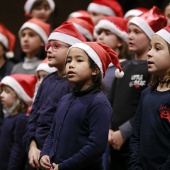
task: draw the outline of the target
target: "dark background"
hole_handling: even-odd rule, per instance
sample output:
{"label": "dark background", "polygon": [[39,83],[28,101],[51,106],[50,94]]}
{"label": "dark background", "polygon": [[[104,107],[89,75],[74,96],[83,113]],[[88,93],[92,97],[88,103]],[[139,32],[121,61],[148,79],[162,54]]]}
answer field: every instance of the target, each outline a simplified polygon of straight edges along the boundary
{"label": "dark background", "polygon": [[[24,12],[23,8],[25,3],[25,0],[0,0],[0,21],[18,37],[18,31],[22,25],[25,21]],[[54,13],[53,22],[53,26],[55,27],[59,26],[62,22],[66,20],[68,15],[72,12],[78,10],[83,9],[87,9],[88,4],[92,1],[90,0],[55,0],[56,5],[56,9]],[[150,8],[154,5],[158,6],[163,12],[165,5],[167,5],[170,1],[168,0],[118,0],[122,6],[124,11],[124,13],[128,10],[137,7],[143,7]]]}

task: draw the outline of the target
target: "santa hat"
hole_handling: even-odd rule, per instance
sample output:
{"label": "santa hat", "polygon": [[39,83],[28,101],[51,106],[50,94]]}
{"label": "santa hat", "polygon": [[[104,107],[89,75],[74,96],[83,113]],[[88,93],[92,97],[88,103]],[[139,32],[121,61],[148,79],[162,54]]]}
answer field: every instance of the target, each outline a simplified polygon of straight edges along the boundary
{"label": "santa hat", "polygon": [[93,41],[93,36],[94,24],[89,14],[87,15],[76,17],[69,18],[68,21],[72,22],[79,32],[81,32],[84,36],[85,37],[90,41]]}
{"label": "santa hat", "polygon": [[143,13],[147,12],[149,9],[141,7],[137,7],[139,8],[132,9],[126,12],[124,16],[125,20],[126,19],[130,17],[133,17],[141,15]]}
{"label": "santa hat", "polygon": [[75,48],[75,47],[83,50],[96,64],[99,68],[101,72],[103,78],[105,75],[106,70],[111,62],[112,63],[113,63],[115,67],[117,67],[116,71],[115,72],[115,76],[118,78],[122,78],[124,76],[124,72],[123,72],[120,64],[119,61],[117,54],[109,47],[104,44],[97,42],[86,42],[82,43],[78,43],[70,47],[68,51],[68,53],[71,48]]}
{"label": "santa hat", "polygon": [[158,7],[154,6],[149,11],[144,13],[137,17],[133,17],[133,18],[129,20],[128,25],[131,24],[131,23],[136,25],[141,28],[144,32],[149,38],[150,39],[151,39],[155,32],[156,32],[162,28],[166,26],[167,22],[167,20],[165,16],[160,10]]}
{"label": "santa hat", "polygon": [[48,43],[47,42],[50,31],[50,24],[44,22],[36,18],[32,18],[30,19],[23,24],[19,31],[19,37],[21,36],[21,32],[26,28],[27,28],[31,29],[39,35],[42,39],[44,43]]}
{"label": "santa hat", "polygon": [[0,84],[2,85],[0,86],[6,85],[10,87],[15,91],[19,98],[23,100],[28,106],[32,104],[32,100],[34,93],[35,85],[37,81],[37,79],[35,75],[21,74],[11,74],[13,75],[6,76],[2,79]]}
{"label": "santa hat", "polygon": [[127,22],[129,21],[120,17],[112,16],[104,16],[98,23],[95,27],[94,30],[94,36],[95,38],[98,34],[98,33],[101,29],[105,29],[108,30],[113,33],[117,36],[119,37],[127,43],[128,43],[128,39],[127,26]]}
{"label": "santa hat", "polygon": [[167,26],[163,28],[154,34],[160,35],[158,36],[162,37],[169,45],[170,43],[170,25]]}
{"label": "santa hat", "polygon": [[116,16],[123,17],[123,11],[122,7],[117,0],[94,0],[88,5],[87,10],[89,12],[93,12],[100,13],[104,15],[111,16]]}
{"label": "santa hat", "polygon": [[41,70],[44,71],[48,72],[49,73],[55,72],[57,69],[54,67],[50,67],[48,64],[48,58],[46,57],[38,66],[36,70],[36,73]]}
{"label": "santa hat", "polygon": [[0,41],[8,51],[6,54],[6,57],[9,58],[13,58],[14,56],[14,55],[13,51],[16,39],[14,34],[7,29],[4,25],[0,23]]}
{"label": "santa hat", "polygon": [[53,30],[53,31],[50,35],[48,39],[48,41],[52,40],[56,40],[61,41],[67,44],[72,45],[76,43],[82,42],[86,41],[85,37],[79,32],[73,24],[72,22],[66,21],[65,22],[60,25],[60,26]]}
{"label": "santa hat", "polygon": [[[29,15],[32,8],[32,7],[36,1],[37,0],[27,0],[24,6],[24,8],[26,15]],[[51,10],[54,11],[55,7],[55,4],[53,0],[47,0],[47,1],[49,4]]]}
{"label": "santa hat", "polygon": [[68,18],[78,17],[85,16],[89,16],[89,13],[85,10],[78,10],[69,14]]}

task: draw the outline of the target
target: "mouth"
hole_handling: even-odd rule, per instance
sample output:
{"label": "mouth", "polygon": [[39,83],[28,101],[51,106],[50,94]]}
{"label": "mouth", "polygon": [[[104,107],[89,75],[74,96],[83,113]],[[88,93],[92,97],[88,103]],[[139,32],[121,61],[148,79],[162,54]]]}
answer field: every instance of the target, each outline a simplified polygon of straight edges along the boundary
{"label": "mouth", "polygon": [[54,57],[50,56],[47,57],[48,59],[49,62],[51,59],[54,59]]}
{"label": "mouth", "polygon": [[148,67],[151,67],[152,63],[153,64],[155,63],[151,61],[147,61],[148,65]]}
{"label": "mouth", "polygon": [[68,71],[67,74],[69,77],[75,75],[75,72],[71,71]]}
{"label": "mouth", "polygon": [[134,46],[134,43],[129,42],[129,46]]}

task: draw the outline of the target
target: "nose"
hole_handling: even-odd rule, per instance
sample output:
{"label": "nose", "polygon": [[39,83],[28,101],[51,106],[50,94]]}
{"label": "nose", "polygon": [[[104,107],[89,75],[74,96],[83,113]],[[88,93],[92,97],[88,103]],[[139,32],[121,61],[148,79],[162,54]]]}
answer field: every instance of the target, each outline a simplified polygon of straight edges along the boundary
{"label": "nose", "polygon": [[133,39],[133,33],[131,32],[128,33],[128,38],[129,40]]}
{"label": "nose", "polygon": [[104,32],[102,32],[98,35],[97,39],[99,40],[102,40],[104,36]]}
{"label": "nose", "polygon": [[151,58],[152,56],[152,49],[150,49],[147,54],[148,58]]}

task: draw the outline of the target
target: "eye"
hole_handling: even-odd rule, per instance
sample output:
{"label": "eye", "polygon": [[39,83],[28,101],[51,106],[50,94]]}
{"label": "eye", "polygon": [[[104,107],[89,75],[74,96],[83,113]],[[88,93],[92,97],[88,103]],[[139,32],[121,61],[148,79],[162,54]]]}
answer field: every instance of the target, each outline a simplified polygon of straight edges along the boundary
{"label": "eye", "polygon": [[60,46],[60,45],[56,43],[52,45],[54,49],[58,49]]}
{"label": "eye", "polygon": [[71,62],[71,59],[66,59],[66,64]]}
{"label": "eye", "polygon": [[83,60],[82,59],[78,59],[77,62],[83,62]]}

